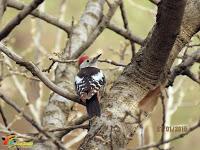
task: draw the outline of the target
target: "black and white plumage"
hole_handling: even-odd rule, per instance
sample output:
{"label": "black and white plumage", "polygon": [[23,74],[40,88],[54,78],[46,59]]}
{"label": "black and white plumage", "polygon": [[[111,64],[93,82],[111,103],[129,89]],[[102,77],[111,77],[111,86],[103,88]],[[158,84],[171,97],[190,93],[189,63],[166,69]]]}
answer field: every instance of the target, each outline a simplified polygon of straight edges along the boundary
{"label": "black and white plumage", "polygon": [[75,85],[77,93],[81,98],[83,100],[90,99],[93,95],[99,91],[102,86],[104,86],[105,82],[105,77],[103,73],[100,69],[93,67],[85,67],[87,68],[82,68],[79,72],[75,78]]}
{"label": "black and white plumage", "polygon": [[90,57],[82,56],[83,57],[79,58],[79,62],[80,70],[76,76],[75,79],[75,88],[77,93],[80,97],[81,100],[86,103],[87,111],[90,118],[94,116],[100,116],[99,94],[99,92],[103,87],[105,84],[106,83],[104,73],[103,75],[103,71],[96,67],[96,62],[100,55],[98,55],[98,56],[91,59],[88,58]]}

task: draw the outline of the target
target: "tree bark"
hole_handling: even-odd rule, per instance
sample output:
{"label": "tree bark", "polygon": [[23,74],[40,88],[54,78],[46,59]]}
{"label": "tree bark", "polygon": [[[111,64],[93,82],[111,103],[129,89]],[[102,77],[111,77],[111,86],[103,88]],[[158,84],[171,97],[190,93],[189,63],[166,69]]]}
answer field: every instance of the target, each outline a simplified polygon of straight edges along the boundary
{"label": "tree bark", "polygon": [[175,42],[171,52],[167,63],[167,69],[165,70],[169,70],[171,67],[178,54],[187,43],[189,43],[194,34],[196,34],[200,29],[200,1],[198,0],[188,0],[187,3],[185,11],[183,18],[183,19],[180,31]]}
{"label": "tree bark", "polygon": [[[164,75],[164,68],[168,59],[168,57],[179,32],[180,27],[186,1],[184,0],[163,0],[158,6],[158,11],[156,23],[153,28],[148,37],[145,44],[136,55],[131,63],[126,67],[121,75],[118,79],[114,84],[109,93],[102,98],[102,104],[103,104],[101,117],[94,118],[92,121],[91,127],[88,134],[81,145],[79,149],[105,149],[103,150],[112,149],[124,149],[128,142],[130,137],[132,137],[138,124],[140,111],[138,104],[146,95],[157,87],[166,79]],[[146,116],[143,111],[142,118],[144,119]]]}
{"label": "tree bark", "polygon": [[[71,58],[70,57],[70,55],[73,55],[82,45],[86,40],[87,42],[88,37],[93,31],[99,22],[102,16],[103,12],[103,10],[104,0],[89,0],[83,13],[78,24],[74,26],[71,33],[70,34],[70,38],[67,43],[66,49],[64,50],[63,59]],[[49,97],[49,102],[45,109],[42,119],[42,124],[45,128],[50,129],[62,128],[67,126],[68,122],[69,112],[70,114],[71,109],[74,105],[75,104],[71,101],[66,99],[59,95],[55,93],[54,93]],[[55,72],[55,83],[70,93],[74,93],[74,77],[77,71],[77,68],[73,65],[61,63],[57,65]],[[35,144],[33,149],[39,149],[43,150],[48,149],[56,149],[54,145],[49,145],[49,143],[39,143]],[[59,135],[56,136],[60,136],[60,133]]]}

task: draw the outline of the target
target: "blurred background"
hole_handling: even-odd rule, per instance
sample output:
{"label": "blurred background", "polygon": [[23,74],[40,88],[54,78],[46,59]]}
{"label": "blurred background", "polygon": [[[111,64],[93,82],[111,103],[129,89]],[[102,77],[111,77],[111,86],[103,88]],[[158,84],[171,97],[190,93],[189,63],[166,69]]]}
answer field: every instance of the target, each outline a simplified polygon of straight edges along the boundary
{"label": "blurred background", "polygon": [[[22,21],[20,25],[15,28],[7,38],[6,41],[7,45],[13,49],[19,55],[35,63],[42,69],[46,69],[51,63],[48,57],[54,57],[56,53],[61,53],[65,47],[68,38],[66,33],[60,29],[39,19],[32,16],[29,16]],[[23,68],[18,66],[11,60],[6,57],[1,56],[1,62],[5,61],[6,65],[1,66],[0,74],[2,79],[0,83],[0,90],[7,95],[19,105],[23,110],[34,117],[32,118],[40,119],[44,106],[48,103],[48,99],[51,91]],[[171,127],[180,126],[189,127],[200,119],[200,85],[185,76],[180,76],[176,78],[173,88],[172,86],[167,89],[169,99],[165,99],[165,101],[167,112],[167,126]],[[123,64],[128,64],[131,58],[131,47],[127,40],[115,33],[107,29],[106,29],[88,49],[85,53],[92,55],[101,50],[102,54],[102,59],[110,59]],[[143,39],[145,38],[155,22],[157,7],[147,0],[124,0],[130,28],[133,33]],[[59,18],[66,22],[70,25],[74,17],[74,22],[77,23],[85,7],[87,0],[58,0],[56,1],[46,1],[38,8],[42,11],[51,15]],[[160,99],[150,118],[144,123],[143,129],[138,129],[138,133],[134,137],[129,144],[129,148],[137,147],[141,141],[141,132],[144,132],[144,145],[156,142],[160,139],[161,133],[158,129],[162,123],[162,108]],[[28,133],[35,132],[32,126],[11,108],[11,107],[0,101],[3,110],[10,126],[10,128],[20,133]],[[192,148],[192,150],[199,150],[200,145],[199,141],[200,137],[200,130],[199,128],[185,137],[173,142],[168,145],[176,150],[187,150]],[[66,139],[69,149],[76,149],[81,140],[86,133],[86,130],[78,129],[70,133]],[[112,79],[118,78],[111,72],[114,70],[122,71],[124,67],[118,67],[105,63],[100,63],[101,68],[104,69],[108,77]],[[2,19],[0,26],[0,29],[9,22],[19,11],[8,7]],[[111,22],[123,28],[123,24],[119,9],[112,18]],[[199,48],[200,39],[198,37],[194,37],[190,43],[198,45],[188,49],[188,54]],[[45,73],[52,81],[54,78],[55,65],[50,73]],[[167,132],[166,135],[169,138],[184,132]],[[196,73],[199,71],[199,63],[192,66],[192,71]],[[27,4],[31,2],[31,0],[19,0],[19,1]],[[120,57],[123,49],[126,49],[125,52],[124,58]],[[25,106],[28,99],[32,105],[29,107]],[[173,65],[176,65],[182,61],[178,58]],[[85,113],[84,108],[78,106],[82,113]],[[73,140],[82,133],[85,133],[77,140]],[[0,150],[8,149],[0,144]],[[141,47],[136,44],[136,51]],[[37,113],[33,114],[30,112],[36,110]],[[0,123],[3,124],[2,118],[0,116]],[[0,131],[0,136],[4,135]]]}

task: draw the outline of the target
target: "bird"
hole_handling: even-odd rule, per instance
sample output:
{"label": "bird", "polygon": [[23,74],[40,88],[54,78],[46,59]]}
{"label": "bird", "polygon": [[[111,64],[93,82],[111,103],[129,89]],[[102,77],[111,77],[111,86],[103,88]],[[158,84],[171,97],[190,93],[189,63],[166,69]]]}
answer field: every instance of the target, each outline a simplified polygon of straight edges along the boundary
{"label": "bird", "polygon": [[105,76],[102,70],[97,67],[97,64],[99,57],[102,55],[100,54],[95,57],[89,58],[89,56],[87,55],[83,55],[79,57],[78,62],[79,67],[79,71],[75,77],[75,89],[77,94],[84,103],[85,103],[89,119],[95,116],[96,116],[100,117],[101,113],[100,106],[100,91],[102,90],[106,83]]}

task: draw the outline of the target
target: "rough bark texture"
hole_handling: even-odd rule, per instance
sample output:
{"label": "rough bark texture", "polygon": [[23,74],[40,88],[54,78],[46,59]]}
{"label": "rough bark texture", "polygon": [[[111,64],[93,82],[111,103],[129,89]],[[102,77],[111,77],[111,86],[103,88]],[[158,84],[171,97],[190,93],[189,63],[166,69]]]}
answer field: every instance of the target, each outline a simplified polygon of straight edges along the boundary
{"label": "rough bark texture", "polygon": [[[101,18],[103,11],[104,0],[89,0],[78,24],[73,27],[71,34],[70,39],[67,44],[67,47],[64,52],[63,59],[67,59],[68,56],[68,58],[76,52],[88,38],[88,37],[95,28],[99,22]],[[45,128],[52,129],[66,127],[66,126],[68,122],[68,117],[72,107],[73,107],[74,103],[71,101],[66,99],[59,95],[55,93],[53,93],[50,97],[49,102],[50,103],[46,106],[44,114],[42,118],[42,123]],[[69,92],[72,93],[74,92],[74,77],[77,72],[77,71],[76,67],[69,64],[58,64],[58,65],[55,72],[55,83]],[[35,144],[33,149],[39,149],[43,150],[48,149],[54,149],[56,148],[52,146],[47,143],[37,143],[39,144]]]}
{"label": "rough bark texture", "polygon": [[[158,6],[157,21],[147,38],[144,45],[136,55],[131,63],[126,67],[121,75],[115,83],[108,94],[104,95],[101,101],[103,102],[102,110],[102,114],[100,118],[93,118],[90,130],[79,149],[116,149],[125,148],[130,138],[134,133],[135,129],[138,125],[138,117],[141,111],[138,107],[138,103],[149,93],[165,81],[166,78],[165,73],[171,66],[178,53],[191,38],[200,28],[200,1],[196,0],[188,0],[182,23],[181,21],[186,0],[163,0]],[[102,9],[104,1],[99,0],[95,1],[92,0],[87,3],[86,9],[77,26],[74,26],[65,52],[64,57],[71,56],[79,50],[85,42],[89,40],[88,38],[94,30],[96,25],[98,25],[102,14],[102,10],[95,12],[100,8]],[[46,109],[43,119],[43,125],[47,128],[51,129],[64,126],[67,124],[67,120],[70,108],[73,106],[73,103],[68,101],[57,94],[53,94],[50,99],[49,104]],[[69,91],[73,92],[73,89],[69,89],[69,87],[73,87],[73,82],[71,82],[74,77],[76,70],[75,68],[64,64],[58,64],[55,74],[55,82],[62,87]],[[54,149],[53,147],[49,147],[50,145],[43,143],[37,145],[36,149]],[[88,9],[89,6],[98,7],[98,9]],[[147,114],[143,113],[143,118],[144,120]],[[92,17],[89,20],[88,17]]]}
{"label": "rough bark texture", "polygon": [[173,47],[172,52],[171,50],[170,56],[167,63],[167,70],[170,68],[178,54],[187,43],[191,41],[192,36],[200,30],[200,1],[198,0],[188,0],[187,3],[185,11],[183,18],[183,20],[180,31],[179,35],[178,35]]}
{"label": "rough bark texture", "polygon": [[[103,103],[102,114],[100,118],[94,118],[94,119],[88,134],[79,149],[105,149],[122,149],[126,147],[129,138],[134,134],[134,130],[138,125],[137,123],[139,119],[138,117],[140,112],[138,105],[139,101],[143,99],[149,92],[158,86],[164,79],[164,68],[171,50],[175,41],[177,35],[178,35],[185,6],[186,0],[163,0],[158,6],[158,10],[157,19],[156,23],[152,31],[149,35],[145,45],[141,49],[136,55],[132,62],[125,68],[123,72],[119,78],[114,84],[109,93],[102,98]],[[143,116],[145,118],[145,112]]]}
{"label": "rough bark texture", "polygon": [[[158,11],[156,23],[144,42],[140,39],[135,40],[143,45],[140,50],[126,67],[121,75],[115,82],[109,92],[102,97],[102,113],[101,117],[93,118],[90,123],[90,129],[79,149],[101,149],[105,150],[110,149],[125,149],[130,138],[134,135],[136,128],[139,124],[142,116],[143,121],[149,113],[142,111],[140,105],[142,101],[152,95],[156,96],[160,91],[160,86],[164,85],[167,77],[166,74],[180,51],[190,40],[193,35],[200,30],[200,0],[163,0],[158,5]],[[71,28],[61,23],[61,28],[65,30],[70,36],[63,54],[63,59],[72,58],[77,58],[84,50],[90,46],[106,27],[113,28],[110,20],[114,14],[121,0],[116,0],[111,3],[107,1],[109,8],[107,15],[103,16],[103,10],[104,0],[88,0],[86,7],[78,23]],[[68,119],[71,109],[75,103],[65,98],[60,95],[53,93],[50,97],[42,119],[42,124],[44,128],[52,130],[52,129],[63,128],[68,124]],[[52,19],[52,24],[56,24],[57,20],[49,16],[41,15],[37,10],[31,11],[38,6],[43,0],[36,0],[28,6],[19,3],[12,0],[8,0],[8,5],[17,7],[19,9],[23,9],[19,14],[21,17],[15,17],[8,25],[5,29],[9,29],[1,36],[7,36],[25,17],[31,13],[42,18],[47,20]],[[55,73],[55,83],[69,93],[74,93],[74,77],[77,71],[75,65],[65,64],[58,64]],[[33,123],[34,126],[50,140],[34,144],[33,149],[59,149],[54,145],[62,145],[58,138],[71,131],[67,131],[57,134],[58,141],[49,133],[44,132],[42,128]],[[34,72],[34,66],[30,63],[25,61],[20,57],[1,46],[3,52],[18,64],[27,67],[32,73],[37,74],[42,82],[46,85],[48,80],[44,80],[43,74],[35,67],[35,73]],[[0,0],[0,20],[6,8],[6,0]],[[82,123],[87,117],[83,117],[78,121],[74,121],[74,124]],[[56,92],[54,85],[51,81],[49,88]],[[23,110],[14,107],[20,114]],[[32,122],[31,118],[24,116],[30,122]],[[128,38],[122,29],[124,37]],[[137,39],[130,35],[131,39]],[[71,99],[69,95],[64,97]],[[113,30],[118,33],[117,29]],[[186,8],[184,13],[185,3]]]}

